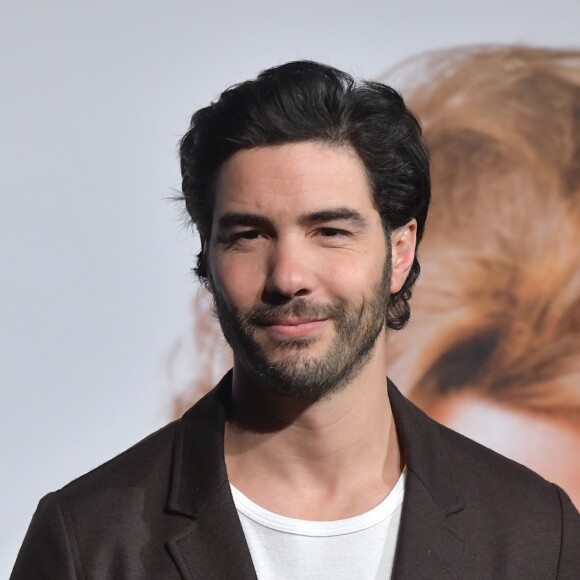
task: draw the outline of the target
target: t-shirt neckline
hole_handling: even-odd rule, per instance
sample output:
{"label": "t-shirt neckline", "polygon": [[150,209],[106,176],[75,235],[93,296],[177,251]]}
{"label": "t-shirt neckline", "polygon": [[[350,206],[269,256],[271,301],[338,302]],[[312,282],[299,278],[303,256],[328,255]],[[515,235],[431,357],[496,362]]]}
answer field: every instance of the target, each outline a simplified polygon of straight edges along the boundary
{"label": "t-shirt neckline", "polygon": [[348,518],[329,521],[319,521],[298,519],[280,515],[265,509],[251,500],[230,483],[231,490],[236,508],[243,515],[260,525],[276,531],[306,536],[333,536],[354,533],[370,528],[382,522],[392,515],[401,505],[403,500],[406,474],[406,467],[405,467],[394,487],[384,499],[376,506],[367,512]]}

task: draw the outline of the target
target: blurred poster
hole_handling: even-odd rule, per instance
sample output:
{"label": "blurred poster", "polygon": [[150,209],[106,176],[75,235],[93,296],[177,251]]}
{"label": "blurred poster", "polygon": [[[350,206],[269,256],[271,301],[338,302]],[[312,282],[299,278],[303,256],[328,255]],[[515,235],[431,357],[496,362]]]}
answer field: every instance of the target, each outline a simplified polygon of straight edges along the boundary
{"label": "blurred poster", "polygon": [[390,375],[406,390],[407,395],[435,419],[524,464],[565,488],[576,504],[580,505],[580,220],[580,52],[521,47],[473,48],[432,53],[410,60],[391,73],[402,76],[408,103],[421,120],[432,161],[433,201],[420,254],[423,270],[412,303],[412,321],[406,330],[391,335]]}
{"label": "blurred poster", "polygon": [[[422,272],[411,303],[412,319],[406,330],[390,333],[390,376],[414,402],[442,423],[523,464],[563,487],[580,508],[580,267],[580,52],[522,47],[471,47],[428,53],[404,62],[379,79],[400,89],[410,107],[421,119],[432,160],[433,202],[420,252]],[[180,340],[170,355],[171,382],[177,387],[173,411],[176,416],[216,383],[231,363],[231,355],[211,314],[211,300],[204,289],[193,300],[193,325],[191,335]]]}

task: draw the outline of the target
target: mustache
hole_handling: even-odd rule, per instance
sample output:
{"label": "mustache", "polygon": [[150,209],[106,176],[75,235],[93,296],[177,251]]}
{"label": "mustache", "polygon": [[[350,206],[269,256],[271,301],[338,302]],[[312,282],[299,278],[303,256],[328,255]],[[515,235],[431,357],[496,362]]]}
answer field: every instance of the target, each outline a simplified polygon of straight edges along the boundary
{"label": "mustache", "polygon": [[304,318],[315,319],[340,318],[343,314],[344,310],[342,306],[337,304],[320,304],[312,303],[305,299],[301,298],[282,305],[262,305],[256,306],[246,311],[243,316],[243,320],[248,323],[255,325],[266,325],[273,324],[282,318]]}

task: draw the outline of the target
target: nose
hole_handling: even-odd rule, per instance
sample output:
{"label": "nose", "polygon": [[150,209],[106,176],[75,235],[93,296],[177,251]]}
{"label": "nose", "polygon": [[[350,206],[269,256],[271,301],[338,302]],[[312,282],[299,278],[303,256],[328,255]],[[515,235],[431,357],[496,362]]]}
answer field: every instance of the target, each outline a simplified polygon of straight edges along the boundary
{"label": "nose", "polygon": [[273,245],[269,259],[267,279],[264,291],[266,301],[286,301],[293,297],[306,296],[312,293],[315,273],[311,267],[308,255],[300,245],[289,240],[279,240]]}

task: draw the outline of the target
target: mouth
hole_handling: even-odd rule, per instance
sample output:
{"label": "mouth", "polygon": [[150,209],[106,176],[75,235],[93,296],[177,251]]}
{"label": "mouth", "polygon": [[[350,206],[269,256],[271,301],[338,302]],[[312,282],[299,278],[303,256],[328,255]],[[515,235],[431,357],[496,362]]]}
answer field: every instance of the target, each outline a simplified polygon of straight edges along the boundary
{"label": "mouth", "polygon": [[286,318],[282,318],[264,325],[268,332],[274,335],[286,337],[292,337],[307,336],[312,334],[321,329],[327,321],[327,319]]}

